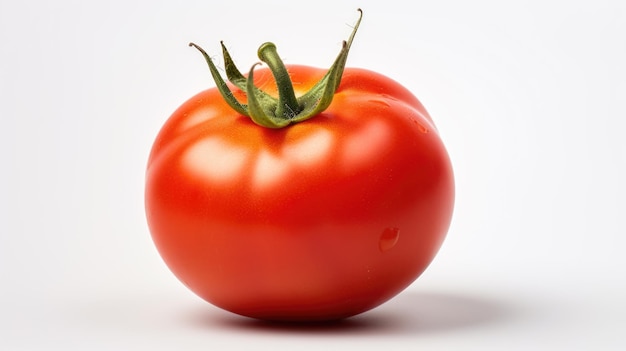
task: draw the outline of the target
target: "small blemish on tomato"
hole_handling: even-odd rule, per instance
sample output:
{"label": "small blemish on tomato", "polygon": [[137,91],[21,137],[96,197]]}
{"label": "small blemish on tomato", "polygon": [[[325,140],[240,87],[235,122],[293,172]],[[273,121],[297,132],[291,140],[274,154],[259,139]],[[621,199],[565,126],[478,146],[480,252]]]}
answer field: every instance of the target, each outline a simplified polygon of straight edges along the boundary
{"label": "small blemish on tomato", "polygon": [[417,126],[419,131],[422,133],[427,133],[429,132],[428,128],[427,128],[416,120],[415,119],[411,119],[411,122]]}
{"label": "small blemish on tomato", "polygon": [[379,248],[381,252],[385,252],[393,248],[397,244],[399,237],[400,232],[399,228],[395,228],[386,228],[381,235],[379,241]]}
{"label": "small blemish on tomato", "polygon": [[370,99],[369,102],[377,104],[383,106],[387,108],[391,106],[388,102],[383,99]]}

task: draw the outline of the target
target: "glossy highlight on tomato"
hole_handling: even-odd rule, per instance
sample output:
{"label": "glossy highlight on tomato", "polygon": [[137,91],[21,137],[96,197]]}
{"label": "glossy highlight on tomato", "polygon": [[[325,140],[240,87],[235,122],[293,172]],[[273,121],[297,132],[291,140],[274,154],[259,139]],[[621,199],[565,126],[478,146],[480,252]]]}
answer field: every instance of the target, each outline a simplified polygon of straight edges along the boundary
{"label": "glossy highlight on tomato", "polygon": [[[328,107],[310,118],[278,128],[262,126],[232,108],[217,88],[208,89],[189,99],[172,114],[158,134],[149,157],[146,178],[145,201],[147,219],[153,240],[163,260],[180,281],[201,298],[223,309],[248,317],[280,321],[325,321],[350,317],[378,306],[408,287],[430,264],[443,242],[451,220],[454,200],[454,180],[450,160],[432,119],[415,96],[397,82],[378,73],[363,69],[345,68]],[[289,64],[286,68],[296,97],[303,96],[323,78],[327,70]],[[272,96],[280,96],[276,75],[271,68],[255,68],[251,84]],[[250,94],[228,82],[234,98],[246,106]]]}

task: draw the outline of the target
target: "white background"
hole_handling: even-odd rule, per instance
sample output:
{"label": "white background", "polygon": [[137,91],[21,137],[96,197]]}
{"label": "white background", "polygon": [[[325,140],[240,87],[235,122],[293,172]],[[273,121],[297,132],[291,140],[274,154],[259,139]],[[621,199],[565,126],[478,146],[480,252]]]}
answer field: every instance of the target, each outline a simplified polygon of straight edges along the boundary
{"label": "white background", "polygon": [[[360,349],[477,350],[626,350],[626,261],[625,257],[626,171],[626,2],[615,0],[574,1],[538,0],[515,2],[478,0],[472,1],[276,1],[0,1],[0,349],[5,350],[356,350]],[[186,46],[192,40],[218,56],[220,39],[225,41],[241,68],[256,63],[256,49],[263,41],[274,40],[286,62],[328,67],[356,21],[358,6],[366,12],[347,64],[376,70],[401,82],[419,97],[435,119],[454,163],[457,185],[457,200],[452,227],[442,250],[426,273],[402,294],[381,307],[338,325],[300,328],[271,326],[238,317],[206,304],[183,287],[164,266],[151,241],[143,213],[143,181],[148,152],[161,125],[180,103],[213,84],[200,53]]]}

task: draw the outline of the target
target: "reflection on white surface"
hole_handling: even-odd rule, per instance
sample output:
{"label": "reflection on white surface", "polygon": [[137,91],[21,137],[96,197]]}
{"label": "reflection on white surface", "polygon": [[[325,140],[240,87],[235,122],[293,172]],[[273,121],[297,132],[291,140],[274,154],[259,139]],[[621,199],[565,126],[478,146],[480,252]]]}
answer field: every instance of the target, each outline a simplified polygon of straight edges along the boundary
{"label": "reflection on white surface", "polygon": [[449,335],[462,330],[480,329],[492,325],[515,325],[532,316],[537,311],[522,312],[528,301],[515,301],[482,296],[473,296],[461,293],[419,292],[410,289],[403,292],[388,302],[374,309],[351,318],[335,322],[306,324],[273,323],[243,317],[224,311],[211,309],[203,310],[188,310],[185,314],[186,318],[192,326],[207,330],[216,329],[234,333],[249,333],[253,334],[268,333],[279,335],[297,334],[302,336],[331,335],[342,338],[348,338],[360,336],[378,336],[381,343],[388,336],[402,336],[416,338],[441,334]]}

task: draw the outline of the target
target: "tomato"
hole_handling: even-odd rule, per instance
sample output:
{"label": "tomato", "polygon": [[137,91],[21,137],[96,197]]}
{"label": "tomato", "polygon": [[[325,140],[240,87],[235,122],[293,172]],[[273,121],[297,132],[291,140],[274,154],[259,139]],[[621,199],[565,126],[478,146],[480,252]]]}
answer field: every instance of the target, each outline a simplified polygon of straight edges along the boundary
{"label": "tomato", "polygon": [[[288,321],[316,321],[346,318],[376,307],[405,289],[426,269],[442,244],[451,220],[454,198],[454,182],[451,164],[442,140],[430,116],[415,96],[394,80],[368,70],[344,67],[329,107],[310,118],[278,128],[263,126],[231,108],[218,88],[208,89],[191,98],[175,111],[158,134],[148,161],[145,195],[146,214],[153,241],[166,264],[180,281],[201,298],[228,311],[253,318]],[[326,70],[298,65],[285,66],[296,96],[302,96],[324,77]],[[271,68],[259,68],[247,82],[271,96],[281,95]],[[233,98],[250,104],[250,94],[228,83]]]}

